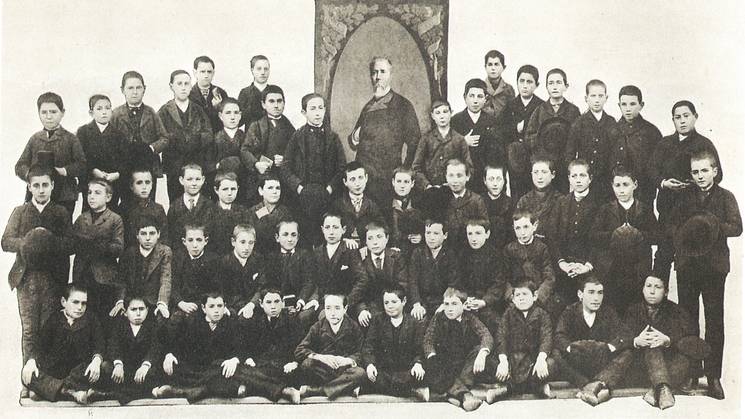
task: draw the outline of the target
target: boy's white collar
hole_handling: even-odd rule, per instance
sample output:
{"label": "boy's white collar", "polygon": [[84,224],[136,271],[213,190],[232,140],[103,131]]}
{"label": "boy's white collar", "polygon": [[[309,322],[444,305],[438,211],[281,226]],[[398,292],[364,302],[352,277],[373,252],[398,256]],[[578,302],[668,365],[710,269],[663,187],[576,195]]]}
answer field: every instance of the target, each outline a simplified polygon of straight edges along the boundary
{"label": "boy's white collar", "polygon": [[235,136],[239,128],[237,127],[231,129],[231,128],[224,127],[224,130],[229,137],[229,138],[233,139]]}

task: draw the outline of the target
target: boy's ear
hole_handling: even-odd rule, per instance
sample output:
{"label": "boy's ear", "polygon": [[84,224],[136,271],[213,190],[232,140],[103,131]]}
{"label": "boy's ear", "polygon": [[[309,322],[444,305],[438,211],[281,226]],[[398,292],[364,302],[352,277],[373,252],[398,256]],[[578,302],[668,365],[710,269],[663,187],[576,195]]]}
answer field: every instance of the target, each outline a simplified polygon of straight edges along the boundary
{"label": "boy's ear", "polygon": [[487,239],[490,237],[491,232],[490,230],[486,230],[486,231],[485,235]]}
{"label": "boy's ear", "polygon": [[342,225],[342,232],[343,234],[346,233],[347,229],[348,228],[344,225]]}
{"label": "boy's ear", "polygon": [[448,236],[448,234],[449,233],[445,232],[444,231],[443,236],[446,240]]}
{"label": "boy's ear", "polygon": [[201,304],[201,309],[205,314],[206,312],[206,308],[205,304]]}
{"label": "boy's ear", "polygon": [[533,223],[534,227],[537,229],[539,224],[539,220],[535,220]]}
{"label": "boy's ear", "polygon": [[274,234],[275,241],[277,241],[278,243],[279,239],[279,234],[277,233]]}
{"label": "boy's ear", "polygon": [[535,300],[539,299],[538,298],[538,292],[537,290],[533,292],[534,301]]}

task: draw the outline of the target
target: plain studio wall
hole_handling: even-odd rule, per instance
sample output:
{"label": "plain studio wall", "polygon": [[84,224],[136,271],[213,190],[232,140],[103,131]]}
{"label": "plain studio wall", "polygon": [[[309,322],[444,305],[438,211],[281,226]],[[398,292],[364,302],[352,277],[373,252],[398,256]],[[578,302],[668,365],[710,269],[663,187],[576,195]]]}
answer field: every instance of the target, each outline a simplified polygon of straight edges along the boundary
{"label": "plain studio wall", "polygon": [[[73,132],[89,120],[87,100],[94,93],[108,94],[116,107],[124,102],[119,87],[122,73],[133,68],[143,73],[147,87],[145,103],[157,109],[172,97],[167,82],[174,69],[191,70],[192,60],[199,55],[208,55],[216,61],[215,82],[234,96],[251,81],[249,58],[255,54],[266,54],[271,60],[271,82],[284,88],[287,100],[286,114],[297,127],[305,122],[300,112],[300,97],[313,89],[314,2],[310,0],[209,2],[191,0],[175,1],[4,1],[2,7],[2,91],[0,179],[4,198],[0,202],[0,218],[4,224],[14,206],[22,202],[24,185],[14,174],[13,167],[29,136],[40,129],[35,102],[40,93],[52,90],[62,95],[67,109],[62,126]],[[456,111],[463,109],[462,85],[472,77],[484,78],[483,55],[488,49],[500,49],[506,56],[505,79],[514,86],[518,66],[529,63],[539,67],[541,79],[538,95],[547,98],[543,84],[547,70],[557,66],[567,71],[569,82],[568,99],[585,111],[584,84],[594,77],[607,82],[609,99],[605,110],[619,118],[617,91],[625,83],[641,87],[646,105],[642,114],[666,135],[674,132],[669,109],[679,99],[690,99],[699,109],[698,131],[712,139],[720,151],[725,174],[723,186],[734,190],[745,181],[738,157],[743,150],[742,60],[738,57],[743,11],[740,2],[685,0],[669,3],[636,0],[621,2],[550,0],[532,1],[450,0],[448,98]],[[727,289],[726,320],[725,383],[729,401],[739,406],[741,322],[740,315],[742,239],[730,240],[734,262]],[[0,355],[9,362],[0,362],[0,400],[15,400],[20,367],[20,328],[14,295],[6,288],[0,294],[0,316],[3,320]],[[13,262],[13,254],[0,255],[0,272],[5,276]],[[367,72],[367,62],[359,62],[359,72]],[[348,109],[354,119],[361,109]]]}

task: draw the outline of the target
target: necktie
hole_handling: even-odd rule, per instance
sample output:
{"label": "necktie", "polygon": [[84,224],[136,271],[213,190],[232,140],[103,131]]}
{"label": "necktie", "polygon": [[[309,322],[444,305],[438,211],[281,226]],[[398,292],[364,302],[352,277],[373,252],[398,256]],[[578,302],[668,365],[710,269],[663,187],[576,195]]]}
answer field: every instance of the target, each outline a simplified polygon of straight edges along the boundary
{"label": "necktie", "polygon": [[382,268],[382,256],[378,256],[373,258],[376,269],[381,270]]}
{"label": "necktie", "polygon": [[193,198],[189,198],[189,206],[188,210],[191,211],[195,208],[195,200]]}
{"label": "necktie", "polygon": [[351,199],[351,202],[354,208],[355,212],[359,212],[361,210],[362,198],[363,197],[358,197],[360,198],[355,198]]}
{"label": "necktie", "polygon": [[212,331],[214,331],[215,330],[217,326],[217,322],[210,322],[208,323],[211,330]]}
{"label": "necktie", "polygon": [[210,90],[209,88],[205,89],[201,89],[200,87],[200,91],[205,101],[205,102],[209,103],[208,98]]}

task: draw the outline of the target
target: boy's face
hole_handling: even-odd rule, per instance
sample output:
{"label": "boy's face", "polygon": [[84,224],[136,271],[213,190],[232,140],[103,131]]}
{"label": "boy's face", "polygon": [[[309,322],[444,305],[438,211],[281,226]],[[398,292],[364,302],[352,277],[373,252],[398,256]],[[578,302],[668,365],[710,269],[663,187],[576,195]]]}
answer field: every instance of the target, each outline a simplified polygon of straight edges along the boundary
{"label": "boy's face", "polygon": [[564,94],[567,89],[567,85],[565,83],[561,74],[554,73],[548,76],[546,85],[547,91],[550,97],[556,99],[562,98]]}
{"label": "boy's face", "polygon": [[308,101],[306,105],[306,109],[301,112],[306,118],[309,123],[315,126],[320,126],[323,122],[325,114],[325,106],[324,99],[316,97]]}
{"label": "boy's face", "polygon": [[383,295],[384,308],[386,315],[392,318],[398,318],[402,315],[406,301],[405,296],[403,299],[399,298],[397,294],[388,292],[385,292]]}
{"label": "boy's face", "polygon": [[186,248],[190,256],[195,257],[200,256],[204,251],[205,247],[208,243],[208,239],[205,235],[203,229],[190,229],[185,231],[185,235],[182,239],[182,242]]}
{"label": "boy's face", "polygon": [[648,276],[645,281],[643,291],[643,295],[646,302],[651,305],[657,305],[663,302],[667,295],[667,291],[664,283],[661,279],[652,276]]}
{"label": "boy's face", "polygon": [[88,189],[87,202],[90,208],[95,212],[99,212],[106,208],[107,203],[110,202],[112,197],[110,193],[108,193],[103,185],[95,184],[89,184]]}
{"label": "boy's face", "polygon": [[529,288],[514,288],[513,291],[513,296],[512,301],[516,308],[521,311],[527,311],[532,307],[536,300],[536,294],[532,292]]}
{"label": "boy's face", "polygon": [[135,77],[130,78],[126,79],[124,84],[121,89],[123,94],[128,105],[137,106],[142,103],[145,91],[145,87],[141,80]]}
{"label": "boy's face", "polygon": [[498,57],[491,57],[487,59],[485,67],[488,78],[493,80],[498,79],[501,75],[505,67],[501,61]]}
{"label": "boy's face", "polygon": [[382,253],[385,249],[387,245],[389,237],[388,236],[383,228],[377,228],[366,231],[366,245],[367,247],[373,255],[378,255]]}
{"label": "boy's face", "polygon": [[450,296],[444,298],[443,303],[444,312],[447,318],[451,320],[457,319],[461,317],[464,310],[464,305],[462,301],[456,296]]}
{"label": "boy's face", "polygon": [[337,217],[334,216],[324,217],[322,228],[323,233],[326,243],[330,245],[333,245],[340,242],[344,233],[346,232],[346,228],[342,226],[341,220]]}
{"label": "boy's face", "polygon": [[284,303],[282,297],[278,293],[274,293],[268,292],[261,301],[260,304],[266,315],[271,318],[277,318],[280,316],[281,312],[284,307]]}
{"label": "boy's face", "polygon": [[425,241],[429,249],[433,249],[432,250],[440,248],[443,244],[447,237],[447,233],[443,233],[443,225],[439,223],[434,223],[430,225],[425,227]]}
{"label": "boy's face", "polygon": [[624,203],[630,202],[633,198],[634,192],[637,187],[637,182],[629,177],[627,176],[615,176],[612,184],[615,195],[618,201]]}
{"label": "boy's face", "polygon": [[220,182],[220,184],[214,188],[220,202],[227,205],[233,203],[236,198],[238,189],[238,183],[235,181],[229,179],[225,179]]}
{"label": "boy's face", "polygon": [[51,196],[52,191],[54,187],[54,183],[50,177],[50,176],[45,175],[43,176],[34,176],[30,178],[27,184],[27,187],[33,198],[38,204],[44,204],[48,202]]}
{"label": "boy's face", "polygon": [[538,222],[533,223],[530,218],[525,217],[513,221],[513,228],[515,232],[516,236],[518,240],[521,244],[528,244],[532,239],[537,228]]}
{"label": "boy's face", "polygon": [[294,223],[282,223],[279,228],[275,238],[283,250],[287,251],[291,251],[296,247],[299,238],[298,225]]}
{"label": "boy's face", "polygon": [[490,168],[486,170],[484,177],[484,184],[488,192],[493,196],[497,196],[501,194],[503,190],[505,184],[504,173],[501,169]]}
{"label": "boy's face", "polygon": [[527,99],[532,97],[537,86],[537,82],[534,78],[532,74],[526,73],[521,73],[518,77],[517,83],[518,89],[520,96]]}
{"label": "boy's face", "polygon": [[202,88],[206,88],[210,87],[214,76],[214,69],[211,63],[205,62],[199,62],[196,69],[194,71],[194,76],[199,87]]}
{"label": "boy's face", "polygon": [[106,99],[99,99],[94,103],[93,107],[89,112],[92,117],[98,124],[105,125],[110,121],[112,110],[112,106],[110,101]]}
{"label": "boy's face", "polygon": [[138,198],[145,199],[149,197],[152,190],[152,174],[149,172],[134,172],[132,175],[132,181],[131,188],[134,195]]}
{"label": "boy's face", "polygon": [[449,107],[445,105],[441,105],[431,111],[431,117],[435,123],[438,128],[444,128],[449,127],[450,123],[451,115],[451,111]]}
{"label": "boy's face", "polygon": [[267,83],[269,77],[270,71],[270,65],[268,60],[258,60],[255,64],[251,69],[252,74],[255,81],[259,84],[263,84]]}
{"label": "boy's face", "polygon": [[282,94],[276,93],[270,93],[266,95],[266,100],[262,104],[263,109],[267,112],[267,114],[275,118],[281,116],[284,110],[285,104],[284,98]]}
{"label": "boy's face", "polygon": [[569,181],[572,186],[574,191],[578,193],[582,193],[588,189],[591,182],[591,178],[588,171],[588,167],[584,165],[572,165],[569,170],[569,176],[568,174]]}
{"label": "boy's face", "polygon": [[536,162],[532,167],[531,173],[532,181],[534,185],[538,190],[542,190],[548,187],[551,183],[555,176],[555,174],[550,168],[549,164],[545,162]]}
{"label": "boy's face", "polygon": [[159,232],[155,226],[148,226],[140,228],[137,234],[137,239],[139,244],[141,248],[147,251],[153,249],[157,243],[159,239]]}
{"label": "boy's face", "polygon": [[179,182],[183,187],[186,194],[191,196],[195,196],[199,194],[204,183],[204,178],[201,170],[191,169],[187,169],[184,171],[184,175],[179,177]]}
{"label": "boy's face", "polygon": [[676,132],[682,135],[687,135],[694,130],[697,118],[695,114],[686,106],[679,106],[674,110],[673,115],[673,121],[675,126]]}
{"label": "boy's face", "polygon": [[279,202],[281,195],[281,186],[279,180],[266,180],[263,187],[258,188],[259,195],[263,198],[264,202],[270,204],[276,204]]}
{"label": "boy's face", "polygon": [[345,186],[352,194],[356,195],[360,195],[364,192],[368,179],[368,177],[364,168],[359,168],[352,171],[346,172],[343,182]]}
{"label": "boy's face", "polygon": [[229,103],[224,105],[222,110],[219,114],[219,117],[225,127],[229,129],[234,129],[238,127],[240,122],[241,117],[241,113],[240,109],[238,105],[233,103]]}
{"label": "boy's face", "polygon": [[179,101],[184,101],[188,99],[188,96],[191,89],[191,77],[187,74],[179,74],[173,78],[173,82],[170,83],[170,87],[174,94],[174,98]]}
{"label": "boy's face", "polygon": [[213,323],[219,322],[223,318],[225,311],[225,305],[224,301],[222,297],[208,297],[205,304],[201,306],[202,310],[205,314],[208,320]]}
{"label": "boy's face", "polygon": [[324,300],[324,309],[325,315],[330,324],[335,325],[339,324],[343,319],[346,312],[347,307],[343,303],[343,299],[341,296],[333,295],[327,295]]}
{"label": "boy's face", "polygon": [[46,102],[41,104],[38,111],[40,120],[44,128],[48,130],[53,130],[59,127],[61,121],[64,115],[64,111],[60,110],[58,106],[54,103]]}
{"label": "boy's face", "polygon": [[584,286],[583,290],[578,290],[578,296],[583,306],[584,310],[591,312],[595,312],[600,309],[604,295],[603,284],[587,283]]}
{"label": "boy's face", "polygon": [[718,169],[712,165],[708,158],[704,159],[691,161],[691,175],[697,186],[702,190],[708,190],[713,185],[718,172]]}
{"label": "boy's face", "polygon": [[633,120],[638,117],[640,113],[644,106],[643,102],[639,101],[638,97],[634,95],[621,95],[619,99],[619,108],[622,113],[624,119],[628,122]]}
{"label": "boy's face", "polygon": [[233,247],[236,254],[241,258],[246,259],[251,256],[255,245],[256,238],[255,233],[244,231],[240,231],[237,236],[231,238],[231,243]]}
{"label": "boy's face", "polygon": [[414,181],[410,173],[397,173],[392,180],[392,184],[395,192],[398,197],[405,197],[409,195],[414,185]]}
{"label": "boy's face", "polygon": [[465,190],[466,184],[471,177],[467,174],[466,168],[464,164],[456,164],[454,165],[448,165],[446,169],[446,178],[447,184],[451,191],[458,194]]}
{"label": "boy's face", "polygon": [[87,294],[88,293],[76,290],[70,293],[69,298],[62,297],[61,302],[64,311],[67,316],[73,319],[78,319],[82,317],[85,313],[87,308]]}
{"label": "boy's face", "polygon": [[589,109],[594,112],[600,112],[603,108],[607,100],[606,92],[603,86],[593,85],[589,87],[585,100],[588,105]]}
{"label": "boy's face", "polygon": [[480,88],[470,88],[464,97],[468,110],[473,113],[477,113],[481,111],[485,104],[486,100],[486,96],[484,90]]}
{"label": "boy's face", "polygon": [[130,303],[125,312],[125,316],[126,316],[130,324],[135,325],[141,325],[147,317],[148,313],[148,310],[143,300],[136,299],[132,299]]}
{"label": "boy's face", "polygon": [[484,246],[485,242],[490,236],[490,231],[487,231],[483,226],[479,225],[470,225],[470,224],[466,226],[466,233],[468,241],[469,246],[473,249],[479,249]]}

